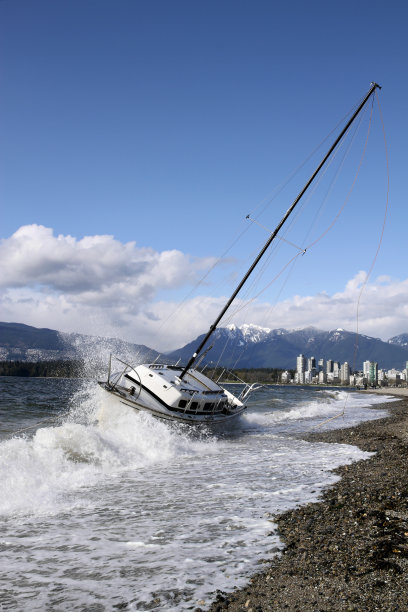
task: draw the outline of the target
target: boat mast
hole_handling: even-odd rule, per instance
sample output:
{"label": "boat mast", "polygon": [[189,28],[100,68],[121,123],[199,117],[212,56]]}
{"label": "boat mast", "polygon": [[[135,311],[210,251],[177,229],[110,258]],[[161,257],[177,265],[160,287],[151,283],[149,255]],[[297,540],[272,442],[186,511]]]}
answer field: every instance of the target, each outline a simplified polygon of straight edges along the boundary
{"label": "boat mast", "polygon": [[312,175],[298,195],[266,242],[264,246],[257,256],[245,275],[219,314],[202,341],[179,376],[181,380],[193,364],[209,339],[216,329],[218,324],[255,268],[261,259],[296,206],[317,175],[354,121],[369,99],[374,92],[376,88],[381,88],[377,83],[373,82],[369,91],[353,115],[334,142]]}

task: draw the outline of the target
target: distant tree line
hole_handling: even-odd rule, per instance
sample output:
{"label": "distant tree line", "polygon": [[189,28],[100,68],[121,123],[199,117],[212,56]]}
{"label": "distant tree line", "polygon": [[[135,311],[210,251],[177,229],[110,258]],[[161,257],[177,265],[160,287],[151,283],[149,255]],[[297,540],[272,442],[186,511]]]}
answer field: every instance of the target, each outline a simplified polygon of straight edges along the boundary
{"label": "distant tree line", "polygon": [[37,362],[15,361],[4,361],[0,362],[0,376],[38,377],[76,378],[83,377],[83,365],[81,361],[68,361],[58,360],[56,361],[43,361]]}
{"label": "distant tree line", "polygon": [[[56,361],[41,361],[37,362],[15,361],[4,361],[0,362],[0,376],[39,377],[74,378],[80,378],[84,376],[82,361],[68,361],[58,360]],[[238,382],[241,380],[248,383],[253,383],[257,382],[267,384],[280,383],[281,375],[284,370],[279,368],[240,369],[230,370],[226,370],[222,368],[204,368],[204,373],[214,380],[220,379],[219,382]],[[295,370],[289,370],[293,379]]]}
{"label": "distant tree line", "polygon": [[[204,373],[212,379],[217,380],[221,377],[219,382],[239,382],[239,380],[252,384],[257,382],[265,384],[275,384],[281,382],[281,374],[286,370],[279,368],[261,368],[251,369],[247,368],[228,370],[219,367],[215,369],[205,369]],[[295,370],[289,370],[292,379],[294,376]]]}

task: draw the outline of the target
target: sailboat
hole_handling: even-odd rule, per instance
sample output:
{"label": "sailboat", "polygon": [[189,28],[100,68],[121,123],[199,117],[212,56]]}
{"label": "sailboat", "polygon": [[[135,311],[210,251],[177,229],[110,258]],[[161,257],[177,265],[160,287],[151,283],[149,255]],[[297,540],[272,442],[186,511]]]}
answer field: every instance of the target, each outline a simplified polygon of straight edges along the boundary
{"label": "sailboat", "polygon": [[[207,376],[194,365],[203,357],[205,347],[225,314],[252,273],[305,193],[328,160],[354,121],[377,88],[382,88],[373,81],[368,92],[332,145],[314,172],[275,228],[213,323],[186,365],[174,365],[166,363],[149,363],[133,366],[118,358],[110,358],[107,381],[98,381],[101,387],[120,403],[139,411],[145,411],[161,419],[192,425],[205,424],[209,425],[227,422],[237,418],[245,412],[247,399],[257,386],[245,384],[239,396],[235,396],[227,389]],[[113,369],[113,364],[118,364],[118,369]]]}

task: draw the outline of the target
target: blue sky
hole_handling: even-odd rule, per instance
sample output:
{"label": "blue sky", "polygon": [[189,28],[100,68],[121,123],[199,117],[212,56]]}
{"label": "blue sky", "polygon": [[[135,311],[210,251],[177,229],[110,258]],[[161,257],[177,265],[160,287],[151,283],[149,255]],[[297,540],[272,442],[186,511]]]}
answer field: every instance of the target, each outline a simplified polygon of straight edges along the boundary
{"label": "blue sky", "polygon": [[[205,330],[267,233],[253,224],[199,288],[193,287],[248,223],[246,214],[258,215],[272,193],[331,131],[368,90],[372,79],[383,85],[379,97],[386,131],[390,174],[389,214],[380,253],[361,301],[359,325],[361,332],[385,338],[408,330],[406,248],[407,209],[405,205],[407,56],[405,27],[408,9],[401,2],[229,2],[97,0],[4,0],[0,4],[1,63],[0,150],[1,246],[0,319],[71,331],[119,336],[164,350],[183,344]],[[366,158],[349,203],[330,234],[290,267],[260,296],[228,322],[258,324],[267,327],[356,328],[356,306],[362,281],[371,264],[378,245],[386,201],[386,169],[380,115],[375,104]],[[355,138],[355,148],[330,193],[333,202],[319,214],[321,199],[307,206],[290,236],[304,246],[331,222],[344,200],[353,179],[368,128],[369,108]],[[286,210],[317,160],[316,156],[257,218],[270,229]],[[294,255],[289,247],[271,260],[254,292],[266,286]],[[167,318],[184,298],[184,308]],[[307,230],[315,217],[321,223]]]}

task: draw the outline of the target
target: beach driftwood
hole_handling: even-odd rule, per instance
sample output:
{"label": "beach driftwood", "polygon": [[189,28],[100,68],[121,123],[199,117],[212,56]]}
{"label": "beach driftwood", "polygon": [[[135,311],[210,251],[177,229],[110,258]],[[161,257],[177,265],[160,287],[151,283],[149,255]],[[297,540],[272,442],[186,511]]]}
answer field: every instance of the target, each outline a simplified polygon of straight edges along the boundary
{"label": "beach driftwood", "polygon": [[283,553],[273,558],[262,572],[252,577],[247,587],[231,593],[217,593],[210,612],[260,612],[288,610],[317,611],[402,611],[408,608],[408,399],[376,407],[390,411],[389,418],[366,422],[353,428],[309,434],[306,439],[331,443],[347,443],[375,453],[371,458],[333,470],[341,476],[340,481],[325,491],[320,502],[309,504],[275,517],[281,539],[285,545]]}

